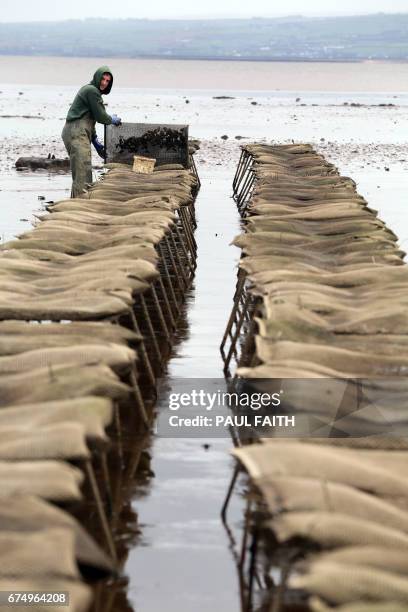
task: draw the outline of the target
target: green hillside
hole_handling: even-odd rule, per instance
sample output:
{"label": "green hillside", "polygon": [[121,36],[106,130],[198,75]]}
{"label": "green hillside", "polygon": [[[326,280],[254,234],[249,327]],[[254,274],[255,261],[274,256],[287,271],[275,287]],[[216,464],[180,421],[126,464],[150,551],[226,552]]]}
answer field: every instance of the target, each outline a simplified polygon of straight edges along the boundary
{"label": "green hillside", "polygon": [[408,14],[382,14],[348,17],[324,18],[311,18],[295,17],[280,19],[178,20],[137,20],[133,19],[113,20],[91,19],[59,22],[5,23],[0,24],[0,54],[125,57],[162,57],[228,59],[277,60],[315,60],[408,59]]}

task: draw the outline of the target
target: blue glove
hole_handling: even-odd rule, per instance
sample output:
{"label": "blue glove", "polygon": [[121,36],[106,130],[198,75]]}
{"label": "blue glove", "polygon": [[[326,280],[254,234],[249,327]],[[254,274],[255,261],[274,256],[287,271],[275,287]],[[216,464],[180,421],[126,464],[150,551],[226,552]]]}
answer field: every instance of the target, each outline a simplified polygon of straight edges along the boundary
{"label": "blue glove", "polygon": [[105,156],[105,149],[103,145],[99,140],[96,134],[93,136],[91,141],[98,154],[101,158],[104,158]]}
{"label": "blue glove", "polygon": [[119,117],[115,114],[114,113],[111,117],[112,123],[113,125],[118,126],[122,123],[121,118]]}

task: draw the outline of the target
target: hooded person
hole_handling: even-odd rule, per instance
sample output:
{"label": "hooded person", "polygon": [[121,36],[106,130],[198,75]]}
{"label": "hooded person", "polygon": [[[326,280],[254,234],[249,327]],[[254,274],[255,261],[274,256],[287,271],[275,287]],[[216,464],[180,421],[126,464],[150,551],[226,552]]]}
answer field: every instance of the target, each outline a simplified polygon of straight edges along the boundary
{"label": "hooded person", "polygon": [[92,182],[91,142],[100,156],[104,158],[104,146],[98,139],[95,129],[95,122],[107,125],[120,125],[121,120],[116,114],[110,115],[105,111],[102,95],[110,94],[113,83],[113,75],[108,66],[102,66],[96,70],[91,82],[81,87],[69,109],[62,133],[62,138],[70,159],[70,163],[73,182],[71,194],[71,198],[80,197]]}

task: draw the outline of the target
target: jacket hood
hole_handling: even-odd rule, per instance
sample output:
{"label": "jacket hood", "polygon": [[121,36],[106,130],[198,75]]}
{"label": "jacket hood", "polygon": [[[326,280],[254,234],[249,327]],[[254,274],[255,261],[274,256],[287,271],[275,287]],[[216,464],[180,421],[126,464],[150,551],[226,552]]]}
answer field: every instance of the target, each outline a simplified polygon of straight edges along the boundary
{"label": "jacket hood", "polygon": [[113,83],[113,75],[109,67],[105,65],[98,68],[95,73],[91,82],[92,86],[93,85],[99,90],[101,80],[104,73],[109,73],[111,76],[111,80],[106,90],[100,92],[104,95],[106,95],[110,93]]}

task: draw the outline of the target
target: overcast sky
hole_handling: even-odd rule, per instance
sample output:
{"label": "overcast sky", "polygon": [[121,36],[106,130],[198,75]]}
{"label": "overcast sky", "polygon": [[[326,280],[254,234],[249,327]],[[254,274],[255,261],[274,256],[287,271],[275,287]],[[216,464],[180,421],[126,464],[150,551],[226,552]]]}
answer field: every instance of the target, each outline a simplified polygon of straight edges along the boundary
{"label": "overcast sky", "polygon": [[285,0],[281,3],[274,3],[270,0],[250,0],[246,2],[238,2],[238,0],[206,0],[202,3],[194,0],[155,0],[148,2],[138,2],[134,0],[122,0],[118,2],[113,0],[70,0],[66,2],[55,0],[20,0],[12,2],[2,0],[1,7],[0,22],[74,19],[90,17],[121,18],[188,18],[241,17],[268,17],[301,14],[306,16],[373,13],[378,12],[408,12],[408,0],[342,0],[341,4],[338,0]]}

